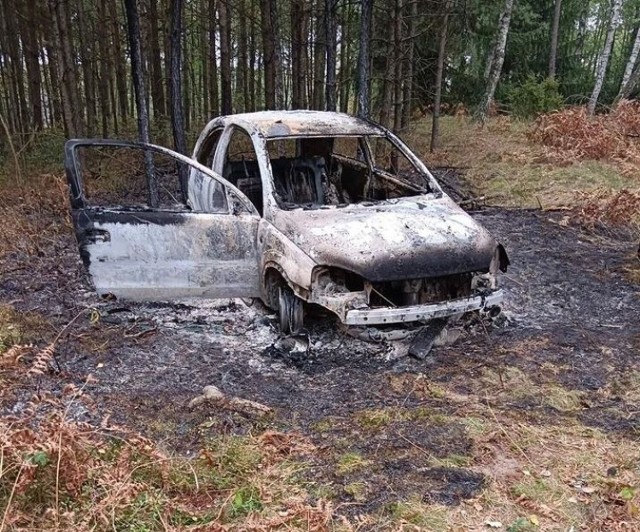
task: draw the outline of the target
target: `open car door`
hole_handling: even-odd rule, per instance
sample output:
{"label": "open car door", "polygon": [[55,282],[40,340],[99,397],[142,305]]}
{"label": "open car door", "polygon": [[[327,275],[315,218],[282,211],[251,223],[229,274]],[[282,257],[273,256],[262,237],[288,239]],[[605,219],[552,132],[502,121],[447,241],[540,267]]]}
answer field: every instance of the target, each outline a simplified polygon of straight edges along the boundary
{"label": "open car door", "polygon": [[[198,162],[165,148],[154,145],[121,141],[79,139],[68,141],[65,146],[65,167],[70,186],[73,221],[82,258],[98,294],[140,301],[160,301],[192,297],[215,298],[259,296],[259,263],[256,239],[260,217],[252,203],[233,185]],[[151,208],[150,185],[155,184],[158,190],[156,205]]]}

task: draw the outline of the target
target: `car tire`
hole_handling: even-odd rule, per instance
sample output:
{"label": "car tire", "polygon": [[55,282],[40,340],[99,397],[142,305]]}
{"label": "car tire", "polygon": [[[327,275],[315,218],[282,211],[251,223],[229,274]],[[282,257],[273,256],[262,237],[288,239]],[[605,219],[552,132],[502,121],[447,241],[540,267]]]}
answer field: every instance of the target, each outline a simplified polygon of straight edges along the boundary
{"label": "car tire", "polygon": [[304,302],[294,294],[288,286],[280,286],[278,302],[278,312],[280,328],[283,334],[297,334],[303,329],[304,317]]}

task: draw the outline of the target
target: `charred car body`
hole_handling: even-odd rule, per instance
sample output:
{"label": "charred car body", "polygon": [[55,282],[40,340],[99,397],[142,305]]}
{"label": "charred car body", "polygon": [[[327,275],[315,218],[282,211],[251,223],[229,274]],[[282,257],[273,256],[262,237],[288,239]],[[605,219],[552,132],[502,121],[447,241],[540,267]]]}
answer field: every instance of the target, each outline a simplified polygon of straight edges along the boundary
{"label": "charred car body", "polygon": [[[73,216],[81,254],[98,292],[132,300],[166,300],[188,297],[258,297],[278,313],[283,331],[295,332],[303,327],[304,302],[321,305],[348,325],[393,324],[420,321],[494,307],[500,303],[503,295],[496,282],[497,271],[505,271],[509,261],[502,246],[481,226],[449,198],[423,164],[396,136],[378,125],[343,114],[309,111],[247,113],[216,118],[206,126],[196,143],[191,159],[157,146],[106,140],[71,140],[65,147],[65,164],[70,185]],[[77,153],[86,147],[135,149],[167,155],[190,170],[176,173],[176,186],[171,205],[150,207],[142,204],[106,207],[88,203],[86,193],[87,161]]]}

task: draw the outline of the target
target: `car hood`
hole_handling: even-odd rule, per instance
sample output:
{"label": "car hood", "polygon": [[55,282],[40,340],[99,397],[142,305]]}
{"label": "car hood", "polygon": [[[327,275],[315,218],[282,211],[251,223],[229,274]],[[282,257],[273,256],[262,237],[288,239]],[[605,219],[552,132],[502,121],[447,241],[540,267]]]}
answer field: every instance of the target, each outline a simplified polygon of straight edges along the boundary
{"label": "car hood", "polygon": [[273,224],[318,264],[342,268],[353,272],[370,281],[387,281],[441,276],[466,272],[487,270],[492,259],[497,243],[491,234],[446,196],[435,198],[420,196],[366,206],[361,204],[309,210],[277,211]]}

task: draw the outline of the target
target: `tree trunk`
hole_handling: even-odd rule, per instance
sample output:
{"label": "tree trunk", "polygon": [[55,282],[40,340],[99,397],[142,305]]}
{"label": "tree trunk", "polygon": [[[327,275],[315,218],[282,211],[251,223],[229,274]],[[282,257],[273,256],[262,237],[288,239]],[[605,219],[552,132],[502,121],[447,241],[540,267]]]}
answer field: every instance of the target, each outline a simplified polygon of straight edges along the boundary
{"label": "tree trunk", "polygon": [[[407,55],[405,63],[406,67],[405,81],[403,99],[403,108],[401,124],[401,129],[406,128],[411,118],[413,102],[413,88],[414,66],[415,48],[416,32],[418,13],[418,0],[411,0],[410,9],[408,35]],[[445,12],[448,16],[448,2],[445,0],[444,5]]]}
{"label": "tree trunk", "polygon": [[[394,45],[393,49],[394,63],[393,108],[393,131],[398,134],[401,128],[401,124],[403,101],[403,80],[402,76],[403,56],[403,0],[396,0],[395,5],[394,22]],[[395,150],[392,155],[398,155]],[[393,164],[394,169],[397,165]]]}
{"label": "tree trunk", "polygon": [[263,51],[263,58],[265,81],[264,80],[265,94],[265,109],[276,109],[283,101],[280,72],[280,60],[279,33],[277,29],[279,22],[275,16],[276,12],[275,0],[260,0],[262,23]]}
{"label": "tree trunk", "polygon": [[91,22],[87,17],[83,0],[78,0],[77,4],[78,24],[78,32],[80,48],[80,57],[82,69],[84,94],[85,98],[86,120],[86,132],[89,137],[93,136],[96,129],[96,109],[94,79],[93,75],[94,55],[94,35]]}
{"label": "tree trunk", "polygon": [[[141,42],[141,37],[136,0],[124,0],[128,32],[130,51],[132,76],[138,117],[138,127],[140,142],[150,143],[149,126],[149,121],[142,59]],[[156,208],[159,203],[157,182],[154,169],[152,152],[145,150],[144,155],[147,176],[148,202],[150,207]]]}
{"label": "tree trunk", "polygon": [[257,24],[255,20],[256,11],[255,9],[254,0],[250,0],[249,4],[251,9],[249,40],[249,67],[247,84],[248,82],[249,104],[248,111],[252,112],[256,110],[256,94],[258,90],[256,80],[256,58]]}
{"label": "tree trunk", "polygon": [[41,87],[41,74],[39,60],[40,58],[37,33],[39,33],[41,17],[36,4],[36,0],[26,0],[26,8],[21,19],[21,25],[20,30],[24,45],[24,53],[27,71],[29,99],[31,110],[32,126],[37,131],[43,129],[43,113]]}
{"label": "tree trunk", "polygon": [[340,111],[348,113],[349,88],[351,73],[351,58],[350,51],[351,41],[350,26],[351,14],[350,6],[345,2],[342,7],[340,18],[341,31],[340,50],[339,101],[340,99]]}
{"label": "tree trunk", "polygon": [[218,84],[217,50],[216,43],[216,33],[217,23],[216,10],[217,12],[216,0],[209,0],[208,8],[209,10],[209,48],[210,80],[209,84],[210,98],[210,104],[212,116],[218,116],[220,113],[220,108]]}
{"label": "tree trunk", "polygon": [[84,131],[80,117],[80,113],[82,108],[75,60],[70,31],[68,7],[68,0],[50,0],[57,38],[59,76],[61,81],[63,114],[66,132],[69,137],[84,137]]}
{"label": "tree trunk", "polygon": [[337,106],[336,95],[336,59],[337,53],[336,30],[337,26],[336,22],[337,0],[325,0],[325,31],[326,53],[326,109],[329,111],[336,111]]}
{"label": "tree trunk", "polygon": [[616,98],[616,101],[620,100],[627,91],[627,87],[631,78],[640,50],[640,27],[637,28],[633,46],[625,68],[619,92]]}
{"label": "tree trunk", "polygon": [[221,0],[218,11],[219,17],[220,39],[220,61],[221,83],[222,107],[221,111],[223,115],[228,115],[233,113],[232,106],[232,91],[231,68],[231,38],[230,17],[228,0]]}
{"label": "tree trunk", "polygon": [[248,55],[247,48],[248,44],[247,21],[247,4],[246,0],[240,0],[238,3],[238,9],[239,13],[238,20],[238,40],[237,44],[238,48],[237,81],[237,92],[241,100],[241,105],[236,106],[240,112],[245,112],[250,108],[250,103],[248,81]]}
{"label": "tree trunk", "polygon": [[315,24],[314,61],[314,68],[312,102],[312,108],[319,110],[324,110],[326,53],[326,44],[325,42],[326,36],[324,19],[325,15],[324,0],[316,0],[316,5],[317,11]]}
{"label": "tree trunk", "polygon": [[[97,24],[98,54],[97,60],[98,66],[98,93],[100,105],[102,136],[106,139],[109,135],[109,119],[111,112],[109,103],[110,101],[109,88],[111,84],[110,78],[109,57],[109,41],[105,23]],[[98,20],[104,21],[106,17],[106,3],[110,0],[100,0],[98,7]]]}
{"label": "tree trunk", "polygon": [[14,0],[3,0],[4,7],[5,35],[6,45],[11,67],[10,74],[14,104],[16,111],[17,125],[16,130],[23,132],[29,123],[26,96],[23,75],[22,59],[20,50],[19,33],[16,23],[16,6]]}
{"label": "tree trunk", "polygon": [[369,88],[370,66],[370,39],[372,15],[373,0],[362,0],[362,7],[360,31],[359,43],[358,68],[358,93],[357,97],[358,103],[358,116],[365,118],[369,118],[370,109],[369,104]]}
{"label": "tree trunk", "polygon": [[493,99],[497,85],[499,81],[504,60],[507,39],[514,2],[514,0],[506,0],[502,11],[498,28],[498,35],[493,48],[490,53],[492,58],[491,65],[491,70],[488,79],[484,95],[476,113],[476,119],[484,124],[486,120],[489,107]]}
{"label": "tree trunk", "polygon": [[620,20],[620,13],[622,4],[622,0],[613,0],[608,28],[604,46],[598,60],[596,70],[596,78],[593,90],[587,106],[588,113],[593,116],[597,103],[603,84],[613,45],[615,31],[619,24]]}
{"label": "tree trunk", "polygon": [[[170,31],[169,35],[170,45],[170,61],[171,65],[170,74],[170,95],[171,121],[175,150],[180,153],[186,155],[186,142],[183,113],[182,100],[181,71],[182,67],[181,46],[183,0],[170,0]],[[186,201],[187,179],[187,168],[182,164],[178,165],[183,201]]]}
{"label": "tree trunk", "polygon": [[446,53],[446,47],[448,30],[449,12],[449,1],[445,1],[443,8],[443,13],[441,30],[440,35],[435,87],[435,91],[432,120],[432,130],[430,146],[430,152],[432,152],[438,147],[439,139],[439,122],[441,102],[442,87],[442,83]]}
{"label": "tree trunk", "polygon": [[118,2],[106,2],[109,7],[113,38],[112,43],[113,48],[112,51],[113,64],[115,68],[115,83],[117,90],[119,115],[125,123],[129,115],[127,81],[125,60],[121,45],[119,14],[118,13]]}
{"label": "tree trunk", "polygon": [[157,0],[149,0],[149,11],[148,15],[150,28],[150,85],[154,114],[155,118],[165,117],[167,113],[167,104],[164,89],[160,40],[160,34],[158,16]]}
{"label": "tree trunk", "polygon": [[305,0],[292,0],[291,5],[290,21],[291,25],[291,64],[292,86],[292,108],[297,109],[301,109],[305,107],[304,97],[305,91],[305,75],[303,65],[304,45],[306,28],[305,27]]}
{"label": "tree trunk", "polygon": [[43,24],[44,41],[44,45],[46,53],[47,65],[46,69],[50,83],[49,97],[51,100],[51,108],[52,112],[51,116],[53,124],[58,124],[62,122],[62,109],[60,89],[60,85],[58,75],[59,70],[58,63],[58,55],[56,52],[56,40],[54,36],[54,29],[55,23]]}
{"label": "tree trunk", "polygon": [[560,21],[562,0],[555,0],[553,21],[552,23],[550,47],[548,71],[548,77],[554,79],[556,74],[558,40]]}

